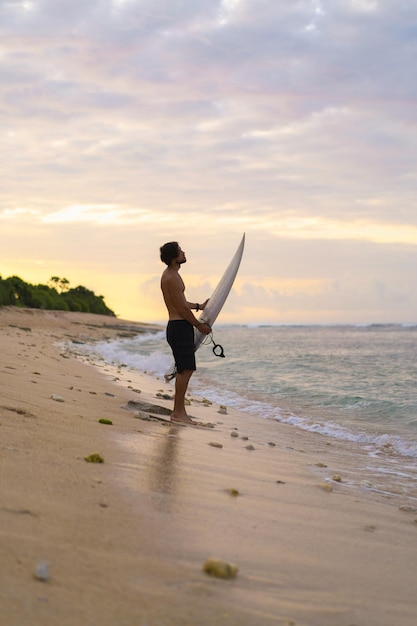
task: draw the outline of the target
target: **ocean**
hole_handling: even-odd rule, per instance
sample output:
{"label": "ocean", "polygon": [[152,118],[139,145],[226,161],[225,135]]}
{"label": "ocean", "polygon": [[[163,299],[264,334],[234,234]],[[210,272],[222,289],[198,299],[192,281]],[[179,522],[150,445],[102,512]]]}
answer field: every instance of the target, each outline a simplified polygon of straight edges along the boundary
{"label": "ocean", "polygon": [[[191,379],[190,390],[194,396],[203,396],[216,403],[250,413],[258,418],[260,427],[264,418],[286,423],[297,429],[319,433],[329,438],[354,442],[372,458],[381,458],[381,473],[397,474],[414,486],[417,476],[417,325],[375,325],[258,326],[216,325],[212,340],[223,347],[225,358],[216,357],[213,351],[214,344],[210,340],[197,351],[197,371]],[[161,378],[173,362],[165,338],[165,330],[160,332],[98,343],[86,348],[110,363],[122,364]]]}

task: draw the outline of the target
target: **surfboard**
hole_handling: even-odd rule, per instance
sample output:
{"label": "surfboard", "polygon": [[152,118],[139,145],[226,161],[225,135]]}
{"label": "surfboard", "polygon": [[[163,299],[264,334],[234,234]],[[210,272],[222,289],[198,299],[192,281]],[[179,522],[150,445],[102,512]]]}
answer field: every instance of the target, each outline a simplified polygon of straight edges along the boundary
{"label": "surfboard", "polygon": [[[208,323],[212,327],[218,316],[231,290],[239,268],[243,254],[245,243],[245,235],[244,233],[235,253],[225,271],[208,302],[204,310],[199,317],[199,321]],[[196,350],[200,347],[206,336],[195,328],[194,330],[194,345]],[[175,375],[175,363],[165,374],[166,380],[171,380]]]}
{"label": "surfboard", "polygon": [[[213,293],[208,302],[204,310],[199,317],[199,321],[208,323],[212,327],[228,296],[232,287],[240,265],[243,254],[245,242],[245,234],[243,234],[241,241],[235,253]],[[205,337],[206,336],[196,329],[194,329],[195,340],[194,343],[196,351],[200,347]]]}

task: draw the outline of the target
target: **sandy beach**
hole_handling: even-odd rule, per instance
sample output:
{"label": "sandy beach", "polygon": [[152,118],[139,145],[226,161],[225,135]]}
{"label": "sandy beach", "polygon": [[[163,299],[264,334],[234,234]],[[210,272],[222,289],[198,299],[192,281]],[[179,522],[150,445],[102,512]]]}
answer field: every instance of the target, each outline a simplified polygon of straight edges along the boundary
{"label": "sandy beach", "polygon": [[[77,344],[150,330],[149,325],[94,315],[0,307],[1,355],[0,420],[0,626],[93,626],[205,626],[222,625],[261,626],[414,626],[417,619],[417,508],[400,506],[396,499],[347,487],[342,478],[352,462],[349,443],[333,441],[274,421],[257,418],[190,398],[189,414],[202,424],[198,428],[171,425],[168,416],[174,386],[146,375],[77,356]],[[209,575],[202,569],[208,558],[218,558],[239,568],[236,578],[224,579]],[[99,453],[104,463],[86,462],[86,456]]]}

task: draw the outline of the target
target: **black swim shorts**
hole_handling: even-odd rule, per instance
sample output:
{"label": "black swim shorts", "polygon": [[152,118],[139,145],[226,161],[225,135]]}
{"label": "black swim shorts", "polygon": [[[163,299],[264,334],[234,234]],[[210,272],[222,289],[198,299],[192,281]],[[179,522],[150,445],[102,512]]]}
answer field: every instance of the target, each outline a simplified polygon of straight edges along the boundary
{"label": "black swim shorts", "polygon": [[186,370],[196,371],[195,351],[194,344],[194,327],[187,320],[170,320],[167,325],[166,334],[167,341],[172,350],[176,366],[177,372],[181,373]]}

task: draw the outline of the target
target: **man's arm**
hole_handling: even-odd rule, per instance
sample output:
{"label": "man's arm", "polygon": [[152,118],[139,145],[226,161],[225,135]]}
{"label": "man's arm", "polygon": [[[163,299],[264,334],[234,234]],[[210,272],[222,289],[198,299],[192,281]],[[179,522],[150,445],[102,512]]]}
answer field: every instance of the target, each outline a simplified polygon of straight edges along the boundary
{"label": "man's arm", "polygon": [[178,274],[174,274],[167,279],[165,285],[169,299],[175,309],[181,317],[189,322],[201,332],[206,335],[210,333],[211,329],[209,325],[205,323],[201,323],[193,314],[191,308],[191,303],[188,303],[185,297],[182,280]]}

